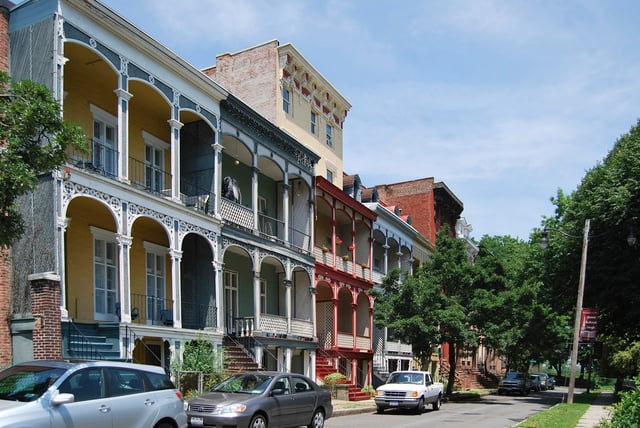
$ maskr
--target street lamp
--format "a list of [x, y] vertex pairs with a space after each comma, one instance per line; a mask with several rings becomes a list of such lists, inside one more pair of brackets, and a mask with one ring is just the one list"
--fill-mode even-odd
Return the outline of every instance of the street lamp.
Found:
[[[567, 403], [572, 405], [574, 394], [577, 362], [580, 333], [581, 316], [584, 292], [588, 246], [590, 225], [590, 219], [586, 219], [584, 229], [582, 254], [580, 271], [578, 292], [576, 306], [576, 311], [574, 323], [573, 344], [571, 358], [571, 367]], [[546, 228], [543, 232], [540, 244], [542, 248], [546, 248], [548, 242]], [[558, 230], [559, 233], [571, 238], [578, 238]]]

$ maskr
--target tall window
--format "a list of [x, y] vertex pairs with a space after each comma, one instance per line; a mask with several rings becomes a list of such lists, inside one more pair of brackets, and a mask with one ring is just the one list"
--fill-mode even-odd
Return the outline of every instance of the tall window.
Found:
[[96, 320], [103, 321], [115, 321], [118, 317], [118, 310], [117, 306], [118, 296], [117, 251], [117, 246], [114, 233], [93, 227], [91, 227], [94, 241], [93, 249], [94, 283], [94, 316]]
[[116, 117], [110, 114], [96, 106], [92, 105], [90, 107], [93, 117], [92, 157], [92, 167], [106, 175], [111, 176], [116, 176], [117, 172], [116, 153], [117, 155], [116, 138], [116, 126], [117, 122]]
[[261, 278], [260, 281], [260, 312], [263, 313], [267, 313], [267, 284], [266, 280]]
[[228, 333], [233, 333], [240, 332], [241, 326], [236, 326], [236, 319], [238, 316], [239, 288], [238, 283], [238, 273], [234, 271], [226, 270], [223, 272], [224, 292], [225, 325]]
[[326, 127], [326, 143], [329, 147], [333, 147], [332, 134], [333, 134], [331, 125], [327, 124]]
[[283, 110], [287, 113], [291, 112], [290, 111], [290, 92], [287, 88], [283, 88], [282, 92], [283, 100]]
[[310, 115], [310, 129], [311, 133], [315, 135], [317, 131], [317, 116], [315, 112], [311, 112]]
[[165, 303], [165, 254], [168, 252], [166, 248], [145, 241], [144, 246], [146, 250], [146, 281], [147, 321], [160, 321], [163, 310], [167, 309]]
[[333, 183], [333, 178], [334, 174], [332, 170], [327, 169], [326, 176], [327, 180], [332, 183]]
[[165, 188], [164, 169], [164, 152], [170, 148], [168, 144], [156, 137], [144, 131], [143, 132], [143, 137], [145, 144], [145, 188], [154, 191], [159, 192]]

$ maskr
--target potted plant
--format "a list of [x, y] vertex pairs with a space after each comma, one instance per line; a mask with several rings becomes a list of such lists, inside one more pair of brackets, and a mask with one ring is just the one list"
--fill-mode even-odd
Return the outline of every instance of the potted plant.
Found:
[[349, 260], [349, 255], [346, 254], [342, 256], [342, 257], [345, 262]]
[[336, 372], [326, 375], [323, 380], [325, 385], [329, 386], [333, 398], [338, 398], [337, 395], [338, 385], [342, 385], [346, 384], [346, 377], [343, 373]]

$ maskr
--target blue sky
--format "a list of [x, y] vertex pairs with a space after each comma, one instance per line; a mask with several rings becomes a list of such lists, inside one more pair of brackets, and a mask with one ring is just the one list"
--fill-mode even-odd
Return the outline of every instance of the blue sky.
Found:
[[327, 0], [107, 0], [103, 2], [199, 69], [214, 64], [216, 54], [237, 51], [273, 39], [292, 44], [353, 104], [344, 126], [344, 163], [346, 172], [359, 174], [365, 187], [431, 176], [445, 183], [465, 205], [463, 215], [473, 227], [472, 236], [479, 239], [484, 235], [509, 235], [526, 240], [544, 216], [553, 216], [552, 198], [560, 187], [567, 193], [576, 189], [586, 171], [602, 161], [619, 137], [628, 132], [640, 117], [640, 2], [636, 0], [527, 1], [521, 0]]

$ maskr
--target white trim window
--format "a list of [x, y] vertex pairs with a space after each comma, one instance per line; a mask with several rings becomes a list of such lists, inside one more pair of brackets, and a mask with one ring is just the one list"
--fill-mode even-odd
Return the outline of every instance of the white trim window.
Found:
[[169, 149], [170, 145], [160, 139], [143, 130], [142, 134], [145, 145], [145, 188], [154, 191], [159, 192], [165, 188], [164, 154], [165, 151]]
[[264, 278], [260, 278], [259, 283], [260, 281], [260, 313], [267, 313], [267, 282]]
[[238, 316], [239, 292], [238, 277], [238, 272], [229, 270], [225, 270], [223, 273], [224, 295], [225, 324], [228, 332], [231, 333], [240, 333], [240, 326], [237, 326], [236, 319]]
[[116, 117], [94, 105], [90, 105], [90, 110], [93, 116], [93, 125], [92, 148], [91, 164], [92, 168], [109, 176], [117, 176], [117, 121]]
[[327, 124], [326, 127], [326, 143], [329, 147], [333, 147], [333, 129], [331, 125]]
[[310, 114], [310, 132], [315, 135], [317, 134], [317, 115], [316, 113], [312, 111]]
[[118, 299], [118, 250], [115, 233], [91, 226], [90, 230], [93, 236], [93, 274], [94, 316], [95, 320], [100, 321], [118, 321], [118, 309], [117, 305]]
[[167, 248], [150, 242], [144, 242], [144, 247], [146, 251], [146, 316], [148, 324], [160, 324], [164, 321], [162, 318], [168, 308], [166, 304], [166, 260]]
[[288, 114], [290, 113], [291, 101], [291, 93], [289, 89], [288, 88], [284, 88], [282, 89], [283, 107], [283, 111]]

